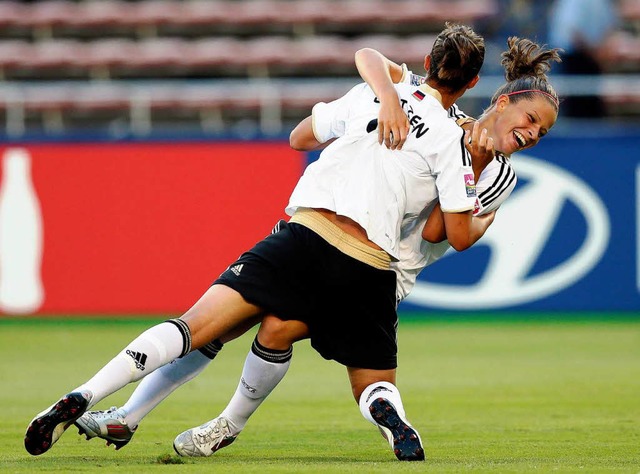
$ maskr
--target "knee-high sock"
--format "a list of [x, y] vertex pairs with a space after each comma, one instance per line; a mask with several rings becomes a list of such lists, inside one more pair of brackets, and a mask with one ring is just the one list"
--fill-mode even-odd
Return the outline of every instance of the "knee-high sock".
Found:
[[367, 386], [360, 396], [359, 403], [360, 410], [364, 418], [376, 426], [378, 425], [373, 418], [369, 410], [370, 404], [378, 398], [383, 398], [391, 402], [400, 416], [406, 420], [406, 417], [399, 390], [391, 383], [384, 381], [380, 381]]
[[259, 344], [256, 337], [253, 343], [251, 350], [247, 356], [243, 369], [242, 376], [235, 393], [227, 406], [220, 415], [228, 419], [232, 434], [237, 435], [244, 427], [250, 417], [282, 379], [289, 368], [292, 355], [292, 347], [284, 351], [268, 349]]
[[177, 358], [187, 354], [191, 347], [191, 336], [188, 326], [183, 320], [173, 319], [157, 325], [147, 330], [130, 343], [88, 381], [75, 389], [74, 391], [90, 391], [92, 395], [90, 406], [98, 402], [131, 382], [139, 380], [153, 371]]
[[202, 372], [207, 365], [211, 362], [222, 348], [222, 344], [219, 340], [215, 340], [198, 350], [194, 351], [183, 357], [174, 360], [170, 363], [163, 366], [142, 380], [125, 404], [117, 411], [122, 415], [129, 426], [134, 429], [146, 415], [150, 412], [163, 400], [179, 387], [192, 379]]

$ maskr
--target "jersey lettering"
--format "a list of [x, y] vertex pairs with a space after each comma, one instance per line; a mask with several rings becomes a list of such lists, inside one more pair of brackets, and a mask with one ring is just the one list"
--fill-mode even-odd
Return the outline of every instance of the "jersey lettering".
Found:
[[[422, 137], [429, 129], [423, 121], [421, 116], [416, 114], [412, 106], [408, 105], [408, 101], [405, 99], [400, 99], [401, 108], [406, 111], [411, 129], [411, 133], [415, 133], [417, 139], [418, 138]], [[375, 119], [369, 122], [367, 126], [367, 133], [369, 133], [377, 128], [379, 120]], [[376, 96], [373, 101], [379, 104], [380, 102]]]
[[401, 99], [401, 106], [406, 112], [408, 116], [411, 129], [411, 133], [415, 133], [417, 138], [422, 137], [429, 129], [423, 121], [422, 123], [422, 117], [416, 114], [412, 106], [408, 105], [408, 101], [404, 99]]

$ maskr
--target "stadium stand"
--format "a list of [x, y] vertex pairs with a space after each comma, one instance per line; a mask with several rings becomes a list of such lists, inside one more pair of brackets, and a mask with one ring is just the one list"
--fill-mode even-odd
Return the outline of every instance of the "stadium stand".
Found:
[[[0, 116], [4, 117], [6, 135], [15, 137], [38, 127], [51, 134], [77, 127], [102, 127], [125, 123], [136, 133], [147, 133], [158, 123], [198, 124], [202, 129], [223, 133], [227, 123], [251, 118], [266, 133], [279, 133], [287, 123], [301, 119], [318, 100], [329, 100], [345, 92], [357, 79], [352, 55], [362, 47], [374, 47], [396, 61], [405, 61], [414, 71], [421, 71], [424, 56], [444, 22], [451, 19], [474, 25], [479, 31], [500, 13], [498, 0], [201, 0], [79, 0], [47, 0], [32, 2], [0, 0]], [[607, 42], [602, 59], [607, 73], [632, 79], [626, 82], [615, 77], [596, 86], [606, 99], [611, 116], [640, 117], [640, 91], [632, 80], [640, 70], [640, 0], [622, 0], [619, 7], [625, 26]]]

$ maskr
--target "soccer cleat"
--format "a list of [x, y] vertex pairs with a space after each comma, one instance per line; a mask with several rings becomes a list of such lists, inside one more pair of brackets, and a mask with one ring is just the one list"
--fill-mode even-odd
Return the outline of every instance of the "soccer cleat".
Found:
[[424, 450], [418, 432], [405, 420], [399, 415], [392, 403], [383, 398], [378, 398], [371, 403], [369, 410], [383, 435], [389, 442], [398, 460], [405, 461], [424, 461], [425, 457]]
[[193, 428], [182, 433], [175, 438], [173, 445], [174, 449], [179, 456], [194, 457], [202, 457], [211, 455], [220, 449], [232, 443], [237, 438], [231, 432], [227, 419], [223, 417], [218, 417], [198, 427]]
[[131, 441], [137, 427], [130, 428], [121, 413], [119, 413], [117, 407], [113, 407], [106, 411], [90, 411], [85, 413], [75, 421], [75, 425], [79, 430], [79, 434], [85, 434], [87, 440], [97, 437], [101, 438], [107, 441], [107, 446], [114, 444], [117, 451]]
[[67, 428], [77, 420], [85, 411], [89, 405], [92, 395], [88, 393], [73, 392], [66, 395], [53, 405], [39, 414], [32, 420], [27, 429], [24, 440], [25, 447], [28, 452], [33, 455], [39, 455], [49, 450], [57, 441]]

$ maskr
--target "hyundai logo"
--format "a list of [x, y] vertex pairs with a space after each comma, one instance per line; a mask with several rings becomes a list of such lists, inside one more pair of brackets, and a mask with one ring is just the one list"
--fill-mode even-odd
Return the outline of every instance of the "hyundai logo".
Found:
[[[607, 246], [610, 235], [610, 224], [606, 209], [599, 197], [585, 182], [561, 168], [546, 162], [522, 155], [512, 161], [519, 177], [527, 181], [526, 186], [517, 189], [499, 210], [493, 224], [477, 245], [486, 245], [491, 249], [488, 265], [480, 280], [471, 285], [457, 285], [418, 281], [407, 301], [415, 304], [454, 310], [491, 309], [519, 305], [538, 300], [563, 290], [581, 279], [599, 262]], [[568, 257], [551, 268], [534, 275], [529, 272], [547, 248], [562, 245], [562, 241], [550, 241], [551, 232], [558, 226], [562, 207], [570, 201], [584, 217], [586, 229], [575, 229], [576, 242], [582, 240], [582, 244]], [[464, 253], [457, 258], [465, 258]]]

